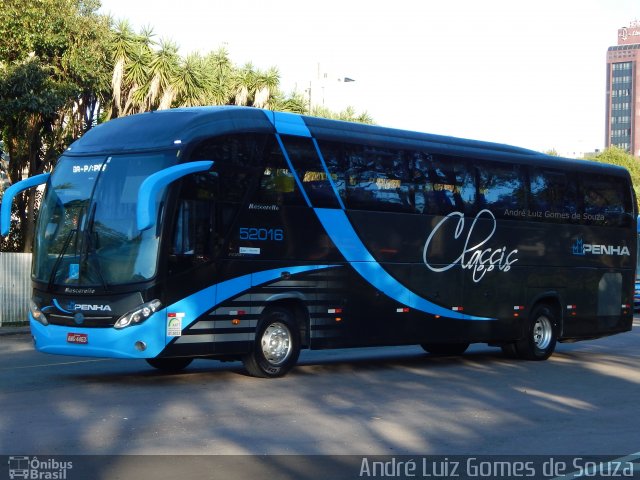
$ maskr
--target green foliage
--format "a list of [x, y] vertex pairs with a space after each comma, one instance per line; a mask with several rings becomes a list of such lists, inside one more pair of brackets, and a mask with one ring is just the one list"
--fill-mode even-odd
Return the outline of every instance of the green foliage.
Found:
[[639, 207], [640, 205], [640, 161], [635, 157], [618, 147], [612, 146], [599, 153], [585, 156], [585, 159], [602, 163], [606, 163], [625, 167], [630, 173]]
[[[111, 18], [98, 14], [99, 0], [2, 0], [0, 11], [0, 133], [10, 160], [8, 171], [12, 182], [20, 181], [25, 173], [30, 176], [50, 170], [53, 162], [68, 145], [97, 123], [116, 117], [151, 110], [183, 106], [212, 105], [243, 105], [306, 114], [309, 105], [301, 94], [285, 95], [279, 88], [280, 75], [276, 67], [261, 70], [248, 63], [240, 67], [233, 64], [226, 49], [222, 48], [203, 56], [198, 54], [181, 57], [177, 43], [156, 39], [149, 26], [136, 34], [126, 20], [115, 23]], [[30, 251], [38, 200], [36, 190], [18, 196], [12, 215], [16, 226], [10, 240], [0, 244], [0, 248]], [[373, 123], [367, 113], [357, 114], [351, 107], [343, 112], [315, 111], [315, 115]]]
[[362, 123], [369, 124], [373, 124], [374, 122], [371, 116], [366, 112], [358, 114], [352, 106], [348, 106], [346, 109], [340, 112], [333, 112], [324, 107], [314, 107], [310, 115], [338, 120]]
[[[184, 58], [179, 56], [177, 44], [161, 40], [155, 41], [152, 30], [148, 28], [137, 34], [125, 19], [114, 24], [109, 40], [113, 68], [111, 82], [111, 102], [105, 102], [104, 120], [146, 111], [174, 107], [206, 105], [233, 105], [246, 106], [298, 113], [308, 113], [308, 102], [300, 93], [285, 95], [280, 89], [280, 75], [276, 66], [265, 70], [257, 69], [250, 61], [238, 67], [233, 64], [226, 49], [222, 47], [203, 56], [193, 53]], [[367, 113], [358, 114], [350, 107], [343, 112], [336, 113], [325, 109], [314, 109], [312, 115], [368, 123], [374, 123]]]
[[[20, 181], [24, 172], [33, 175], [49, 169], [52, 162], [67, 145], [95, 123], [98, 106], [108, 92], [108, 73], [111, 69], [104, 40], [109, 28], [107, 19], [96, 14], [99, 2], [90, 0], [38, 0], [30, 3], [17, 0], [4, 0], [0, 13], [0, 128], [5, 148], [10, 158], [8, 171], [12, 182]], [[30, 252], [37, 203], [35, 190], [18, 196], [14, 218], [19, 227], [11, 248]]]

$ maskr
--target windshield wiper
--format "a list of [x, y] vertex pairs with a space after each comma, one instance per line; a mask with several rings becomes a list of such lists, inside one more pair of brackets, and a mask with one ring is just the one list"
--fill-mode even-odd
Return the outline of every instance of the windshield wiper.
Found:
[[77, 228], [70, 230], [64, 243], [63, 247], [54, 264], [51, 273], [49, 277], [48, 287], [48, 291], [52, 290], [56, 275], [61, 262], [70, 244], [74, 234], [77, 234], [78, 229]]
[[[90, 255], [96, 252], [95, 244], [93, 235], [95, 234], [97, 240], [98, 233], [93, 231], [97, 203], [93, 203], [87, 222], [83, 231], [83, 241], [81, 259], [80, 263], [82, 267], [80, 272], [88, 272]], [[95, 270], [104, 291], [108, 293], [108, 285], [101, 272], [100, 264], [96, 261]]]

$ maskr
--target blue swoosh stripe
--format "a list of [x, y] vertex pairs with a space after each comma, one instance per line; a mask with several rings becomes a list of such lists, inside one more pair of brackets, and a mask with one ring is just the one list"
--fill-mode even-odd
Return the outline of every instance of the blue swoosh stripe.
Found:
[[276, 138], [283, 154], [290, 171], [292, 174], [297, 184], [299, 189], [303, 196], [307, 206], [311, 207], [312, 206], [309, 198], [304, 188], [304, 186], [298, 175], [298, 174], [291, 161], [287, 151], [285, 147], [279, 134], [276, 134]]
[[325, 172], [328, 181], [332, 189], [341, 209], [345, 210], [344, 204], [329, 170], [327, 166], [321, 151], [317, 142], [315, 138], [312, 138], [312, 141], [315, 148], [321, 164]]
[[496, 320], [491, 318], [468, 315], [453, 311], [435, 304], [417, 295], [392, 277], [373, 257], [364, 245], [354, 230], [344, 211], [335, 209], [329, 209], [315, 208], [315, 212], [329, 236], [345, 258], [356, 271], [368, 282], [386, 295], [403, 304], [429, 314], [438, 315], [461, 320]]
[[248, 290], [252, 287], [261, 285], [281, 278], [284, 272], [292, 275], [331, 268], [340, 267], [335, 265], [312, 265], [308, 266], [295, 266], [279, 268], [254, 273], [235, 278], [213, 285], [191, 295], [167, 307], [167, 312], [184, 312], [191, 321], [186, 324], [183, 329], [194, 323], [198, 317], [220, 304], [229, 299]]
[[74, 312], [72, 312], [63, 308], [55, 298], [54, 298], [52, 302], [56, 308], [64, 313], [70, 314]]

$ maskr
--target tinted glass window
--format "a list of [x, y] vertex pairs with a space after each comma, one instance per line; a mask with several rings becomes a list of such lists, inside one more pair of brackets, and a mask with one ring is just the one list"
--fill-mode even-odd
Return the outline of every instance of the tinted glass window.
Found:
[[577, 175], [571, 176], [567, 173], [548, 169], [536, 169], [530, 171], [530, 211], [535, 214], [532, 218], [545, 221], [570, 222], [577, 222], [579, 217], [577, 187]]
[[476, 188], [473, 172], [465, 161], [450, 157], [433, 155], [426, 153], [414, 153], [414, 168], [413, 173], [416, 190], [416, 203], [421, 206], [423, 213], [435, 215], [445, 215], [455, 211], [469, 214], [475, 212]]
[[473, 171], [469, 169], [467, 162], [453, 157], [433, 155], [424, 151], [328, 142], [319, 142], [322, 154], [335, 186], [347, 208], [410, 213], [423, 213], [437, 215], [445, 215], [454, 211], [470, 213], [475, 212], [476, 189]]
[[258, 189], [250, 201], [263, 204], [288, 205], [307, 205], [298, 187], [294, 176], [287, 162], [279, 145], [274, 139], [265, 155], [259, 181]]
[[414, 212], [413, 189], [410, 179], [407, 156], [403, 150], [364, 146], [349, 146], [345, 151], [345, 159], [348, 166], [347, 173], [347, 204], [350, 208], [402, 212]]
[[183, 178], [174, 222], [169, 261], [170, 273], [175, 273], [186, 270], [212, 259], [215, 243], [215, 202], [219, 181], [215, 175], [207, 173], [190, 175]]
[[313, 207], [336, 208], [340, 208], [336, 193], [332, 184], [333, 179], [330, 181], [322, 164], [312, 140], [308, 138], [283, 135], [281, 138], [291, 162], [295, 170], [299, 180]]
[[243, 201], [246, 194], [255, 187], [262, 172], [263, 156], [269, 141], [267, 135], [245, 134], [238, 134], [211, 138], [204, 141], [195, 149], [192, 155], [192, 160], [214, 160], [213, 170], [219, 174], [219, 198], [223, 201], [228, 202], [239, 203]]
[[331, 175], [333, 186], [343, 202], [346, 202], [346, 197], [347, 173], [348, 168], [343, 151], [342, 144], [325, 142], [318, 142], [321, 153], [326, 166]]
[[630, 193], [626, 183], [617, 178], [597, 177], [584, 177], [582, 183], [582, 192], [584, 208], [582, 218], [584, 223], [601, 225], [620, 226], [627, 226], [631, 219], [632, 213]]
[[491, 210], [497, 218], [503, 216], [510, 217], [514, 215], [507, 210], [523, 210], [526, 206], [526, 188], [518, 165], [504, 165], [488, 163], [484, 163], [478, 170], [479, 188], [479, 208]]

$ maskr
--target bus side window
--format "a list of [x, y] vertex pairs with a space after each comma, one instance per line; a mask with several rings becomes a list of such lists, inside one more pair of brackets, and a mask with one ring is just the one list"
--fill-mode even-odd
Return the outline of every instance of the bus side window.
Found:
[[255, 203], [271, 205], [306, 205], [302, 196], [299, 190], [294, 176], [290, 169], [278, 144], [274, 141], [271, 148], [265, 154], [258, 189], [254, 194], [251, 201]]
[[522, 175], [520, 169], [517, 165], [505, 165], [483, 162], [478, 166], [479, 188], [478, 208], [483, 209], [489, 209], [498, 218], [504, 216], [506, 210], [517, 210], [524, 209], [526, 205], [526, 191]]
[[218, 196], [221, 201], [238, 204], [243, 203], [248, 192], [254, 188], [258, 178], [261, 174], [263, 153], [268, 143], [267, 135], [251, 134], [235, 134], [216, 137], [207, 138], [196, 147], [191, 155], [190, 160], [214, 160], [213, 170], [219, 173], [219, 181], [216, 188], [220, 191]]
[[311, 139], [307, 138], [286, 135], [282, 135], [281, 139], [286, 149], [290, 161], [307, 196], [314, 207], [331, 208], [339, 208], [340, 206], [333, 187], [321, 162], [315, 147]]
[[420, 178], [425, 182], [421, 185], [416, 184], [416, 196], [420, 191], [424, 197], [424, 213], [431, 215], [446, 215], [453, 212], [459, 212], [469, 215], [475, 213], [476, 189], [473, 171], [465, 161], [451, 157], [427, 154], [429, 161], [423, 164]]
[[170, 273], [178, 273], [212, 260], [215, 238], [215, 211], [214, 202], [216, 190], [217, 178], [209, 174], [199, 174], [186, 177], [182, 184], [171, 238], [170, 255]]
[[319, 148], [321, 152], [326, 166], [331, 176], [332, 181], [337, 193], [342, 201], [346, 203], [346, 188], [347, 180], [346, 169], [344, 158], [344, 154], [341, 143], [336, 142], [318, 141]]
[[552, 170], [533, 168], [530, 172], [530, 210], [539, 214], [536, 218], [542, 221], [547, 221], [563, 223], [575, 223], [578, 213], [578, 207], [577, 182], [574, 178], [570, 178], [566, 172]]
[[584, 204], [584, 209], [582, 217], [584, 223], [611, 226], [628, 226], [632, 217], [631, 208], [631, 202], [629, 194], [625, 195], [625, 184], [618, 179], [614, 178], [600, 177], [591, 177], [583, 176], [581, 184], [581, 191]]
[[346, 203], [348, 208], [378, 211], [389, 211], [405, 213], [415, 213], [414, 190], [409, 172], [409, 165], [405, 150], [398, 149], [359, 145], [353, 145], [345, 145], [345, 157], [348, 164], [347, 177], [347, 199]]

